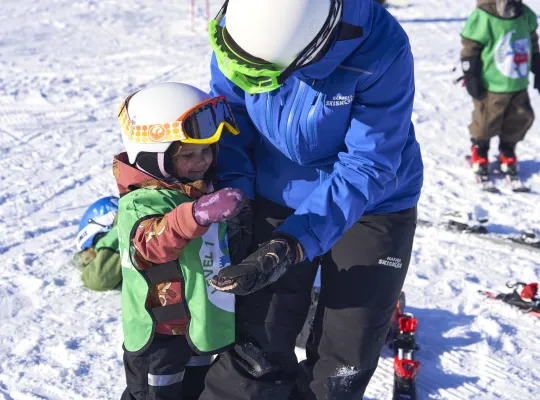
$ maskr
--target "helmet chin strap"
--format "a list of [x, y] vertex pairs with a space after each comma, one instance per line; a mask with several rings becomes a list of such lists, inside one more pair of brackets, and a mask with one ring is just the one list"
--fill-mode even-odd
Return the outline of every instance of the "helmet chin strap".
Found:
[[158, 165], [159, 169], [162, 174], [167, 180], [172, 178], [172, 174], [171, 176], [167, 171], [165, 157], [166, 157], [166, 153], [157, 153], [157, 157]]
[[166, 153], [159, 153], [141, 152], [137, 157], [135, 164], [136, 168], [145, 173], [157, 179], [165, 181], [169, 181], [174, 178], [167, 170], [168, 164], [165, 157]]

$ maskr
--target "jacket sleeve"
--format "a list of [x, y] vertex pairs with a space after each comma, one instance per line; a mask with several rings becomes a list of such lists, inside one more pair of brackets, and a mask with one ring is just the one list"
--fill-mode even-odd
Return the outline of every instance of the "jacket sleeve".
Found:
[[461, 57], [462, 59], [472, 57], [480, 57], [483, 49], [484, 47], [479, 43], [462, 37], [461, 41], [462, 43]]
[[531, 32], [531, 36], [532, 52], [533, 55], [538, 54], [540, 53], [539, 38], [537, 31], [537, 29], [535, 29], [535, 30]]
[[208, 227], [199, 226], [192, 214], [192, 210], [193, 202], [185, 202], [164, 215], [141, 220], [134, 232], [131, 241], [137, 253], [135, 258], [139, 269], [145, 269], [150, 266], [145, 261], [155, 264], [159, 264], [171, 261], [176, 260], [184, 247], [188, 244], [189, 240], [203, 235], [208, 229]]
[[288, 218], [278, 230], [288, 233], [300, 241], [308, 258], [311, 259], [328, 251], [344, 233], [351, 226], [362, 216], [367, 206], [378, 202], [384, 194], [385, 187], [391, 182], [397, 182], [396, 175], [401, 162], [401, 154], [406, 144], [410, 130], [414, 129], [411, 122], [414, 94], [414, 66], [409, 44], [399, 46], [392, 54], [387, 54], [381, 61], [379, 69], [361, 88], [357, 87], [350, 126], [345, 138], [346, 151], [339, 153], [330, 177], [309, 195], [292, 216]]
[[217, 177], [218, 181], [216, 188], [232, 187], [239, 189], [251, 199], [254, 198], [255, 169], [253, 159], [253, 141], [256, 133], [256, 129], [248, 114], [245, 103], [245, 92], [225, 77], [219, 69], [214, 53], [211, 62], [211, 80], [210, 84], [212, 96], [225, 96], [229, 103], [235, 119], [240, 131], [239, 135], [225, 134], [221, 137], [219, 144], [219, 156], [217, 160]]
[[122, 275], [120, 258], [118, 250], [114, 251], [108, 248], [104, 248], [96, 252], [96, 257], [83, 269], [82, 278], [83, 284], [91, 290], [102, 291], [114, 289], [119, 285], [122, 280]]

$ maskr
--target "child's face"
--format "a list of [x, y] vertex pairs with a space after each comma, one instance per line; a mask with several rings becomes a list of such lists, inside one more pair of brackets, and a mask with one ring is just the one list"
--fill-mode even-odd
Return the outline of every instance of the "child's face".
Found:
[[172, 157], [172, 161], [175, 173], [177, 177], [187, 179], [194, 181], [203, 179], [204, 175], [211, 165], [213, 161], [213, 153], [210, 145], [188, 144], [181, 144], [179, 151], [175, 152]]

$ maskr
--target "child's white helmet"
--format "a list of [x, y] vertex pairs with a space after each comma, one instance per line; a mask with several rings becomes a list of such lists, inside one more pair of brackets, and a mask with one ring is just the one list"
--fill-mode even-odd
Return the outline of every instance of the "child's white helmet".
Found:
[[[186, 84], [174, 82], [168, 82], [155, 85], [141, 90], [129, 96], [123, 104], [119, 113], [119, 117], [122, 128], [122, 139], [131, 164], [135, 163], [138, 154], [142, 152], [159, 153], [164, 153], [174, 141], [181, 140], [178, 136], [172, 141], [170, 135], [165, 135], [167, 131], [171, 132], [175, 129], [171, 124], [189, 110], [207, 100], [211, 99], [210, 95], [195, 87]], [[146, 135], [150, 138], [144, 142], [138, 136], [136, 141], [133, 134], [134, 129], [139, 129], [141, 135]]]

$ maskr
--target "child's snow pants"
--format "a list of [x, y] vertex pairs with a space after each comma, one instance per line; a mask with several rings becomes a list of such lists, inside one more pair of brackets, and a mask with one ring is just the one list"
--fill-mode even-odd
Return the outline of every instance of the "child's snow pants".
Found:
[[534, 120], [534, 113], [532, 109], [527, 91], [512, 93], [499, 93], [487, 92], [485, 97], [480, 101], [473, 98], [474, 106], [474, 110], [472, 116], [472, 122], [469, 126], [470, 134], [472, 139], [488, 141], [493, 137], [499, 136], [502, 142], [514, 144], [523, 140], [527, 131], [530, 129]]
[[197, 400], [204, 387], [204, 380], [211, 361], [211, 356], [199, 356], [195, 355], [187, 342], [186, 337], [182, 335], [167, 335], [156, 333], [148, 349], [142, 354], [136, 355], [124, 349], [124, 363], [127, 387], [120, 400]]

